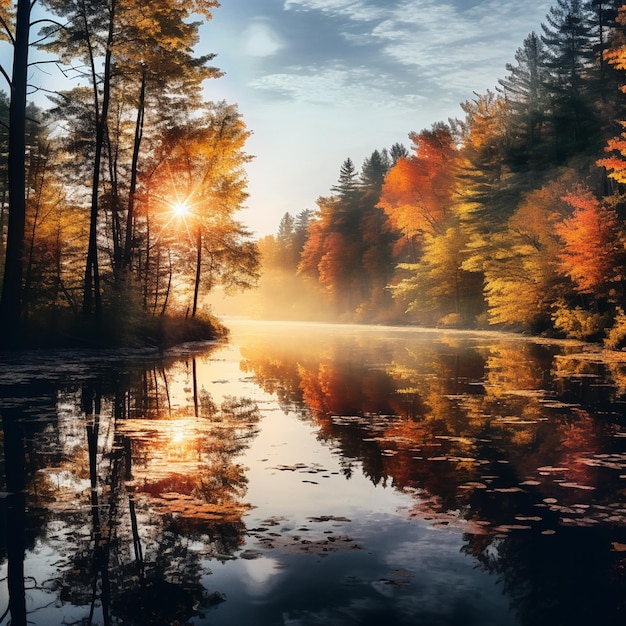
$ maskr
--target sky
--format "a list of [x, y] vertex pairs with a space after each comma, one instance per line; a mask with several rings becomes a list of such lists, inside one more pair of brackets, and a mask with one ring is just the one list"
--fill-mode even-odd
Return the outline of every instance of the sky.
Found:
[[506, 63], [514, 63], [514, 54], [530, 31], [541, 32], [541, 25], [554, 2], [539, 0], [512, 1], [508, 0], [222, 0], [211, 21], [202, 27], [198, 53], [216, 52], [214, 64], [226, 74], [206, 83], [207, 98], [236, 103], [252, 135], [246, 151], [255, 157], [247, 166], [249, 199], [239, 218], [257, 237], [276, 233], [281, 217], [287, 212], [295, 215], [305, 209], [316, 209], [316, 199], [329, 194], [338, 177], [341, 164], [350, 157], [358, 169], [370, 154], [399, 142], [410, 148], [409, 132], [431, 127], [433, 123], [463, 116], [460, 103], [497, 86], [498, 79], [507, 76]]

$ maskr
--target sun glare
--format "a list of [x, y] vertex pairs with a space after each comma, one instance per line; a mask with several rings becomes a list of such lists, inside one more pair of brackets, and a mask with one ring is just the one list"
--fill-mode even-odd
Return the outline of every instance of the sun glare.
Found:
[[175, 216], [179, 217], [183, 217], [189, 215], [189, 209], [188, 205], [184, 202], [177, 202], [172, 205], [172, 209]]

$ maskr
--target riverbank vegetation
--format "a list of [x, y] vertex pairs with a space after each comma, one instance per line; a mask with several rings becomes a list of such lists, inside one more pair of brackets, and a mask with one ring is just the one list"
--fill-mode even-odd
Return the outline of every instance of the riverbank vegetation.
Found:
[[436, 122], [429, 128], [409, 133], [410, 150], [400, 144], [371, 153], [359, 171], [350, 158], [342, 164], [336, 186], [317, 202], [317, 210], [285, 215], [276, 234], [260, 240], [264, 274], [260, 288], [246, 304], [262, 316], [468, 327], [497, 327], [589, 340], [605, 339], [611, 349], [626, 346], [626, 100], [626, 7], [619, 1], [557, 0], [538, 31], [528, 34], [494, 90], [475, 95], [461, 105], [465, 117]]
[[[212, 0], [138, 2], [131, 0], [81, 2], [20, 0], [0, 4], [0, 33], [12, 50], [11, 65], [0, 69], [11, 85], [10, 95], [0, 94], [0, 247], [2, 290], [0, 305], [0, 347], [60, 344], [110, 345], [143, 343], [165, 345], [183, 339], [211, 338], [223, 331], [201, 306], [204, 295], [216, 286], [242, 289], [254, 283], [258, 275], [257, 249], [251, 235], [235, 216], [247, 198], [245, 165], [251, 158], [244, 150], [250, 133], [233, 103], [205, 101], [202, 83], [222, 75], [211, 63], [214, 55], [196, 56], [200, 23], [210, 20], [218, 3]], [[45, 111], [27, 102], [27, 92], [43, 91], [40, 85], [28, 83], [29, 68], [59, 67], [63, 88], [47, 94], [51, 105]]]

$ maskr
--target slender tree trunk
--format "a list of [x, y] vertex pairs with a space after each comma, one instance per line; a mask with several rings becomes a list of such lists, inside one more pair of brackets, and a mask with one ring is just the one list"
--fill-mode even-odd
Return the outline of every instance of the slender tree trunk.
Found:
[[2, 196], [0, 203], [0, 257], [4, 258], [6, 252], [5, 243], [5, 215], [6, 199], [7, 191], [3, 189]]
[[171, 256], [171, 252], [168, 252], [168, 282], [161, 312], [161, 318], [165, 315], [170, 293], [173, 275], [173, 270]]
[[192, 311], [192, 317], [196, 316], [198, 301], [201, 273], [202, 251], [202, 232], [201, 227], [198, 223], [197, 228], [197, 237], [196, 244], [197, 248], [195, 281], [194, 288], [194, 293]]
[[25, 167], [25, 135], [27, 80], [31, 0], [18, 0], [17, 7], [10, 108], [9, 109], [9, 146], [8, 169], [9, 211], [5, 269], [0, 302], [0, 347], [17, 347], [22, 339], [22, 322], [21, 313], [23, 289], [23, 265], [26, 206], [25, 191], [26, 186]]
[[145, 111], [146, 75], [145, 67], [142, 72], [142, 77], [136, 122], [132, 160], [126, 226], [125, 241], [123, 261], [124, 270], [130, 266], [132, 259], [135, 197], [137, 181], [139, 155], [143, 131], [143, 127]]
[[[108, 36], [104, 64], [104, 73], [102, 81], [102, 105], [100, 111], [95, 60], [92, 48], [89, 48], [94, 94], [94, 103], [97, 117], [96, 124], [95, 152], [92, 179], [92, 189], [89, 240], [84, 283], [83, 314], [89, 316], [95, 311], [96, 318], [100, 318], [102, 310], [97, 243], [97, 231], [98, 221], [100, 173], [110, 99], [111, 79], [112, 47], [115, 19], [116, 1], [114, 0], [110, 7]], [[89, 33], [87, 26], [85, 31]]]

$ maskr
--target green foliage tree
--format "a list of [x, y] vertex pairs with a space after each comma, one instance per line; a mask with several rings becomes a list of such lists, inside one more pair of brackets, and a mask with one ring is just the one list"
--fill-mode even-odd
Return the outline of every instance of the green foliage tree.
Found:
[[511, 146], [508, 152], [507, 159], [514, 171], [531, 170], [535, 172], [547, 164], [546, 158], [548, 154], [546, 142], [549, 133], [548, 124], [548, 93], [546, 87], [548, 80], [548, 75], [544, 45], [538, 35], [533, 32], [524, 41], [522, 47], [518, 49], [515, 55], [516, 64], [507, 64], [506, 68], [509, 72], [509, 77], [499, 80], [500, 86], [510, 108], [510, 120]]
[[557, 162], [563, 162], [573, 154], [593, 148], [598, 138], [598, 121], [593, 104], [590, 82], [587, 78], [588, 71], [593, 61], [593, 47], [590, 27], [591, 17], [589, 4], [580, 0], [557, 0], [556, 4], [551, 8], [542, 27], [543, 33], [542, 38], [547, 55], [546, 66], [550, 73], [547, 87], [550, 95], [550, 111], [553, 128], [553, 143], [554, 157]]

